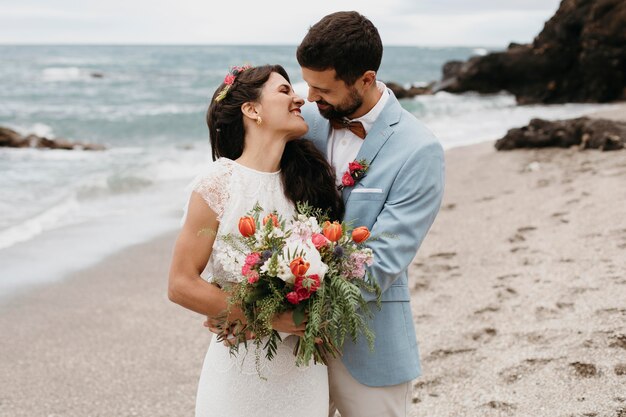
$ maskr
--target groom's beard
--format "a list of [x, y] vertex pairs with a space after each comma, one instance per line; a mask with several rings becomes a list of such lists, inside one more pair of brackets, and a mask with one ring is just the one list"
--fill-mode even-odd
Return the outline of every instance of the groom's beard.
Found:
[[[356, 88], [352, 87], [349, 91], [349, 95], [345, 101], [336, 106], [330, 105], [330, 107], [324, 110], [317, 108], [322, 116], [328, 119], [339, 119], [347, 117], [355, 112], [363, 103], [363, 98], [359, 94]], [[330, 104], [320, 99], [317, 103], [328, 105]]]

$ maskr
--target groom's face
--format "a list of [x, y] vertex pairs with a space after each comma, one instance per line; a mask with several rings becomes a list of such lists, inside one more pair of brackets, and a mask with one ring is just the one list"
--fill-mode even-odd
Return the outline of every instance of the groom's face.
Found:
[[363, 103], [363, 96], [354, 85], [348, 86], [344, 81], [337, 78], [335, 69], [317, 71], [302, 67], [302, 73], [303, 79], [308, 85], [308, 94], [307, 99], [311, 102], [316, 102], [319, 111], [322, 116], [329, 119], [346, 117], [349, 118], [360, 108]]

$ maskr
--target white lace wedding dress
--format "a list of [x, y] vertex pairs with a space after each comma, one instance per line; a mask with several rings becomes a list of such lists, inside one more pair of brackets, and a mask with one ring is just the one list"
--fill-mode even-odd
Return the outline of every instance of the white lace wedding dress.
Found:
[[[241, 345], [238, 356], [231, 356], [227, 347], [213, 339], [206, 354], [198, 388], [196, 404], [196, 417], [326, 417], [328, 413], [328, 379], [326, 366], [320, 364], [303, 367], [296, 367], [293, 349], [298, 337], [283, 335], [283, 342], [279, 345], [276, 357], [270, 362], [261, 354], [261, 374], [266, 380], [259, 378], [255, 361], [255, 346], [249, 343], [249, 352]], [[263, 216], [275, 210], [288, 220], [294, 213], [294, 205], [285, 198], [280, 173], [265, 173], [248, 168], [226, 158], [221, 158], [211, 164], [208, 171], [196, 180], [193, 189], [203, 197], [207, 204], [217, 215], [220, 222], [218, 236], [229, 233], [238, 233], [238, 220], [258, 203], [264, 210]], [[228, 272], [232, 267], [225, 268], [225, 263], [237, 260], [217, 238], [207, 267], [208, 279], [222, 284], [240, 280], [241, 276]]]

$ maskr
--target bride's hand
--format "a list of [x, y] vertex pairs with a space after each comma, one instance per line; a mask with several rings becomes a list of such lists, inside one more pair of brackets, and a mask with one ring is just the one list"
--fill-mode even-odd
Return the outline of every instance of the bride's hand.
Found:
[[288, 311], [278, 315], [273, 319], [272, 324], [273, 329], [279, 332], [288, 333], [293, 334], [299, 336], [304, 336], [304, 332], [306, 325], [306, 318], [298, 327], [294, 322], [293, 315], [293, 311]]

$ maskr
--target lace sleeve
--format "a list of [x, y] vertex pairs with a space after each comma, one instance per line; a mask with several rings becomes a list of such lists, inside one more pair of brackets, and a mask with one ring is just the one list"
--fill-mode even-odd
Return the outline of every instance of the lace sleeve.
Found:
[[198, 176], [194, 182], [192, 190], [198, 193], [212, 210], [217, 214], [217, 219], [221, 222], [225, 209], [230, 198], [229, 187], [230, 181], [232, 174], [232, 166], [224, 163], [220, 159], [211, 164], [208, 172]]

